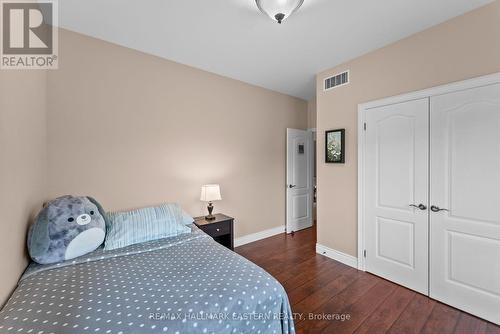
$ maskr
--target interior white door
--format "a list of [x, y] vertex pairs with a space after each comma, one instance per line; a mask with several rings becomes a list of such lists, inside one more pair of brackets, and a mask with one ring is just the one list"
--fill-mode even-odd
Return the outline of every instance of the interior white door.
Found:
[[451, 305], [496, 323], [500, 323], [500, 84], [496, 84], [443, 95], [431, 98], [431, 181], [430, 204], [434, 206], [430, 214], [430, 225], [431, 237], [430, 296]]
[[428, 150], [429, 134], [428, 130], [429, 100], [427, 98], [366, 110], [365, 158], [365, 190], [364, 194], [365, 208], [365, 242], [366, 252], [365, 267], [368, 271], [424, 294], [428, 294]]
[[313, 160], [312, 133], [308, 131], [293, 129], [287, 129], [287, 182], [286, 229], [288, 233], [312, 226], [312, 205], [313, 195], [312, 176]]

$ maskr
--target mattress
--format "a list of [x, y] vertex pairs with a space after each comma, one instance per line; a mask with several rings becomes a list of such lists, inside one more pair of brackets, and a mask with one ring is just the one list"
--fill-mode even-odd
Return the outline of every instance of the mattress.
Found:
[[287, 295], [280, 283], [258, 266], [217, 243], [194, 225], [190, 225], [191, 232], [183, 235], [135, 245], [111, 251], [105, 251], [101, 248], [89, 254], [73, 260], [51, 265], [30, 264], [13, 294], [0, 313], [0, 333], [56, 333], [122, 333], [294, 333], [292, 314]]

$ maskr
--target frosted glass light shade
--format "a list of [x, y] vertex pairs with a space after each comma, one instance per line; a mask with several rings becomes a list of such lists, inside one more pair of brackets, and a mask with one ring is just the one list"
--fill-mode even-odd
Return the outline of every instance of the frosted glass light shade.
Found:
[[301, 6], [304, 0], [256, 0], [256, 4], [260, 10], [274, 20], [280, 23], [287, 18]]
[[203, 185], [201, 189], [201, 194], [200, 199], [201, 201], [210, 202], [214, 201], [221, 200], [220, 186], [217, 184], [212, 184], [210, 185]]

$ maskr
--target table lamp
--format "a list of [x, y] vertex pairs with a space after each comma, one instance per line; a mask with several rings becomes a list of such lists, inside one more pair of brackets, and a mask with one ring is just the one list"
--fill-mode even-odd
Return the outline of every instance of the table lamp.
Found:
[[203, 185], [201, 189], [201, 193], [200, 200], [203, 201], [208, 202], [208, 206], [207, 207], [209, 215], [204, 217], [206, 218], [204, 219], [211, 220], [215, 219], [215, 215], [212, 215], [213, 209], [214, 207], [212, 202], [214, 201], [221, 200], [220, 187], [218, 184], [210, 184], [208, 185]]

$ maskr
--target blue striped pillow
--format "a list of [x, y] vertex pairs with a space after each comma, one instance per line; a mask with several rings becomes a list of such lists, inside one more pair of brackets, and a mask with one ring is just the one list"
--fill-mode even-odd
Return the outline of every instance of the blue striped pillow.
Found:
[[190, 228], [182, 224], [182, 208], [177, 204], [171, 203], [167, 203], [156, 207], [151, 207], [123, 212], [107, 212], [107, 227], [104, 250], [112, 250], [134, 244], [175, 236], [181, 234], [191, 232]]

